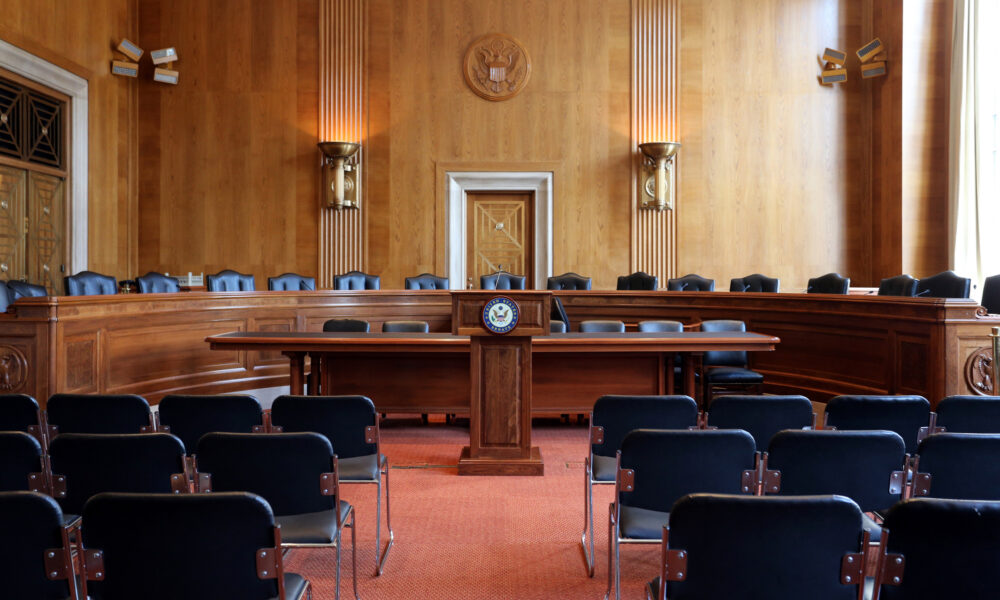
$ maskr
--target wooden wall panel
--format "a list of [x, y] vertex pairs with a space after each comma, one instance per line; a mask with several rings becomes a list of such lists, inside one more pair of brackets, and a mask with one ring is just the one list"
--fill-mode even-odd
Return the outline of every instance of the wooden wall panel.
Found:
[[92, 270], [112, 274], [122, 278], [135, 274], [136, 241], [133, 235], [136, 197], [136, 81], [110, 75], [109, 69], [114, 47], [122, 37], [137, 38], [137, 0], [94, 0], [67, 2], [63, 0], [4, 0], [0, 14], [0, 38], [88, 80], [89, 88], [88, 209], [89, 235], [88, 267]]
[[140, 0], [139, 44], [148, 50], [173, 45], [178, 51], [179, 86], [158, 85], [146, 78], [139, 82], [139, 152], [142, 172], [139, 220], [139, 270], [212, 273], [227, 268], [255, 274], [259, 288], [266, 287], [266, 277], [290, 271], [314, 277], [317, 273], [318, 188], [320, 178], [318, 142], [318, 2], [314, 0], [278, 0], [263, 2], [251, 0]]

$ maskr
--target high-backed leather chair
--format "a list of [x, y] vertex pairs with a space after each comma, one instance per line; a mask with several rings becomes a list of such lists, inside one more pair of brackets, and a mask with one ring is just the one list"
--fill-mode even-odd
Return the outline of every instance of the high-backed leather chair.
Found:
[[[703, 401], [706, 408], [710, 405], [713, 395], [717, 388], [733, 388], [751, 390], [758, 394], [763, 381], [763, 375], [748, 368], [748, 359], [746, 351], [708, 351], [703, 354], [702, 360], [703, 370]], [[732, 320], [708, 320], [701, 323], [701, 332], [746, 332], [744, 321]]]
[[180, 288], [178, 280], [173, 277], [167, 276], [157, 272], [150, 272], [136, 279], [139, 293], [166, 293], [179, 292]]
[[850, 277], [844, 277], [837, 273], [830, 273], [816, 278], [809, 278], [806, 293], [841, 294], [847, 294], [850, 286]]
[[524, 290], [526, 287], [526, 277], [503, 272], [490, 275], [483, 275], [480, 279], [480, 288], [486, 290], [496, 289], [507, 290]]
[[689, 274], [682, 277], [668, 280], [668, 291], [714, 291], [714, 287], [715, 283], [713, 279], [704, 278], [696, 274]]
[[294, 273], [285, 273], [276, 277], [268, 277], [268, 289], [274, 291], [313, 291], [316, 289], [315, 278], [302, 276]]
[[619, 276], [617, 282], [617, 290], [657, 290], [658, 278], [640, 271], [626, 276]]
[[551, 301], [550, 320], [560, 321], [565, 324], [565, 331], [567, 332], [571, 331], [570, 323], [568, 316], [560, 299], [554, 295], [553, 296]]
[[6, 286], [10, 293], [10, 300], [13, 302], [22, 297], [44, 297], [48, 295], [47, 289], [43, 286], [20, 281], [8, 281]]
[[878, 295], [883, 296], [898, 296], [909, 297], [915, 295], [918, 280], [906, 274], [902, 274], [897, 276], [881, 280], [878, 290]]
[[371, 275], [358, 271], [351, 271], [334, 277], [334, 290], [380, 290], [380, 277], [376, 275]]
[[369, 322], [365, 320], [349, 319], [330, 319], [324, 322], [323, 329], [324, 332], [344, 332], [367, 333], [371, 330]]
[[74, 275], [64, 277], [67, 295], [71, 296], [94, 295], [109, 295], [116, 294], [118, 290], [117, 282], [115, 278], [90, 271], [84, 271]]
[[572, 272], [568, 272], [561, 275], [547, 278], [547, 289], [552, 290], [592, 290], [592, 279], [589, 277], [585, 277]]
[[449, 289], [449, 279], [446, 277], [441, 277], [428, 273], [423, 273], [417, 276], [405, 278], [405, 289], [412, 290], [429, 289], [433, 290], [442, 289]]
[[945, 271], [935, 275], [921, 279], [917, 284], [915, 295], [922, 296], [944, 298], [969, 298], [970, 294], [971, 283], [971, 279], [961, 277], [952, 271]]
[[255, 291], [255, 282], [253, 274], [242, 274], [232, 270], [223, 270], [216, 274], [207, 275], [207, 291], [213, 292], [224, 291]]
[[731, 279], [730, 292], [754, 292], [779, 293], [780, 281], [778, 278], [773, 278], [760, 274], [754, 274], [744, 277]]

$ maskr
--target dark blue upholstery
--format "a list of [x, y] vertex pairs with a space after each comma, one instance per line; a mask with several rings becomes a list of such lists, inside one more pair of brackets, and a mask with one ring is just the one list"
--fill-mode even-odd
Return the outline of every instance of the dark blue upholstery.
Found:
[[330, 442], [337, 457], [342, 459], [375, 454], [377, 445], [365, 442], [365, 427], [377, 425], [377, 417], [375, 407], [371, 399], [364, 396], [299, 396], [283, 395], [274, 400], [271, 412], [271, 421], [273, 425], [282, 427], [285, 433], [313, 431], [324, 435]]
[[118, 293], [118, 286], [115, 278], [90, 271], [84, 271], [75, 275], [65, 277], [66, 294], [70, 296], [95, 295], [110, 295]]
[[683, 332], [683, 325], [680, 321], [664, 320], [647, 320], [638, 322], [638, 332]]
[[6, 312], [8, 308], [13, 302], [12, 293], [7, 286], [5, 282], [0, 282], [0, 313]]
[[755, 292], [778, 293], [780, 286], [780, 280], [776, 278], [771, 278], [758, 273], [741, 278], [735, 278], [731, 279], [730, 292]]
[[149, 272], [136, 280], [139, 293], [166, 293], [179, 292], [180, 288], [178, 280], [174, 277], [167, 276], [156, 272]]
[[387, 321], [383, 323], [382, 331], [388, 333], [392, 332], [399, 333], [429, 333], [429, 323], [422, 321]]
[[480, 288], [485, 290], [494, 289], [508, 289], [521, 290], [525, 289], [526, 283], [526, 277], [507, 273], [499, 273], [490, 275], [483, 275], [480, 279]]
[[623, 276], [619, 276], [617, 280], [617, 290], [657, 290], [658, 278], [647, 274], [643, 272], [637, 272], [630, 275]]
[[255, 282], [253, 274], [244, 274], [231, 270], [223, 270], [216, 274], [207, 275], [207, 291], [214, 292], [245, 291], [255, 291]]
[[49, 398], [46, 409], [48, 424], [58, 428], [58, 433], [141, 433], [143, 428], [152, 426], [150, 407], [145, 399], [137, 395], [69, 394], [55, 394]]
[[900, 435], [906, 444], [906, 452], [912, 454], [917, 451], [917, 439], [920, 428], [928, 426], [930, 413], [930, 403], [922, 396], [852, 395], [843, 395], [831, 399], [827, 404], [825, 425], [840, 430], [864, 430], [881, 429], [893, 431]]
[[334, 279], [334, 290], [376, 290], [380, 289], [380, 277], [375, 275], [371, 275], [358, 271], [350, 271], [350, 272], [335, 276]]
[[64, 600], [75, 596], [76, 585], [69, 577], [56, 580], [47, 579], [44, 558], [48, 550], [56, 550], [67, 557], [69, 549], [64, 547], [62, 535], [63, 527], [63, 514], [54, 500], [42, 494], [25, 491], [0, 492], [0, 583], [0, 596], [11, 599], [52, 600]]
[[30, 478], [34, 473], [38, 486], [41, 490], [42, 478], [42, 447], [34, 437], [22, 431], [0, 431], [0, 491], [26, 491], [32, 489]]
[[695, 274], [689, 274], [679, 278], [669, 279], [667, 287], [668, 291], [714, 291], [715, 283], [713, 279], [708, 279]]
[[625, 326], [624, 322], [615, 320], [586, 320], [580, 322], [580, 332], [589, 333], [605, 332], [606, 333], [625, 333]]
[[550, 320], [550, 333], [566, 333], [566, 325], [564, 322], [557, 320]]
[[950, 396], [941, 400], [936, 407], [937, 419], [935, 424], [949, 432], [974, 433], [1000, 433], [1000, 397], [994, 396]]
[[986, 309], [989, 314], [1000, 314], [1000, 275], [994, 275], [986, 278], [983, 288], [983, 292], [981, 305]]
[[787, 429], [801, 429], [813, 426], [814, 418], [812, 403], [803, 396], [796, 395], [778, 396], [756, 395], [730, 395], [717, 397], [711, 404], [707, 422], [708, 426], [723, 429], [742, 429], [753, 435], [758, 451], [766, 451], [771, 438], [780, 431]]
[[428, 273], [423, 273], [417, 276], [405, 278], [405, 289], [412, 290], [418, 290], [429, 289], [434, 290], [449, 289], [449, 279], [446, 277], [441, 277]]
[[550, 316], [550, 320], [555, 320], [562, 321], [565, 325], [567, 332], [571, 330], [570, 322], [568, 316], [560, 299], [554, 295], [551, 297]]
[[[1000, 434], [939, 433], [928, 436], [921, 442], [918, 449], [919, 459], [917, 472], [930, 475], [928, 497], [977, 500], [1000, 500]], [[919, 487], [915, 481], [914, 488]]]
[[302, 276], [294, 273], [285, 273], [276, 277], [272, 277], [268, 278], [268, 289], [274, 291], [314, 291], [316, 288], [315, 278]]
[[945, 271], [932, 276], [921, 279], [917, 284], [915, 295], [918, 296], [948, 298], [970, 298], [971, 279], [967, 278], [961, 277], [952, 271]]
[[568, 272], [558, 276], [547, 277], [547, 289], [552, 290], [588, 290], [592, 289], [592, 279], [589, 277], [585, 277], [572, 272]]
[[830, 273], [816, 278], [809, 278], [806, 293], [839, 294], [848, 294], [850, 283], [850, 278], [844, 277], [837, 273]]
[[368, 321], [351, 319], [331, 319], [324, 322], [323, 329], [324, 332], [353, 332], [366, 333], [370, 331], [370, 325]]
[[622, 441], [629, 432], [636, 429], [677, 429], [684, 430], [697, 425], [698, 409], [694, 400], [687, 396], [643, 396], [607, 395], [600, 398], [594, 403], [592, 425], [604, 427], [604, 443], [592, 445], [593, 454], [613, 459], [620, 448]]
[[898, 296], [909, 297], [915, 294], [918, 281], [914, 278], [906, 274], [902, 274], [891, 278], [882, 279], [878, 291], [878, 295], [883, 296]]
[[33, 426], [37, 428], [40, 424], [39, 406], [36, 400], [30, 396], [23, 394], [0, 394], [0, 431], [17, 431], [28, 432], [29, 428]]
[[20, 281], [8, 281], [6, 286], [10, 295], [10, 301], [13, 302], [22, 297], [44, 297], [48, 295], [47, 289], [43, 286]]
[[189, 452], [193, 453], [201, 436], [209, 432], [221, 432], [252, 433], [255, 427], [263, 427], [263, 410], [258, 400], [250, 395], [167, 395], [158, 404], [158, 421], [161, 427], [168, 426], [170, 433], [180, 438]]

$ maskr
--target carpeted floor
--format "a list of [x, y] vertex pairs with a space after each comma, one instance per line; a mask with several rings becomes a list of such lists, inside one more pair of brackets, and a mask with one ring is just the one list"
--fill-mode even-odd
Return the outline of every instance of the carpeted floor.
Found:
[[[436, 422], [424, 426], [417, 420], [389, 418], [382, 426], [383, 449], [392, 464], [390, 477], [393, 522], [396, 540], [382, 576], [374, 577], [375, 485], [347, 485], [342, 494], [358, 510], [358, 589], [363, 600], [515, 599], [520, 600], [603, 598], [607, 576], [607, 512], [614, 486], [595, 486], [597, 569], [594, 579], [586, 577], [579, 540], [583, 524], [583, 464], [588, 436], [587, 426], [535, 420], [532, 442], [540, 447], [545, 465], [544, 477], [458, 477], [455, 465], [462, 446], [468, 444], [468, 428]], [[313, 582], [315, 599], [334, 599], [334, 562], [331, 550], [294, 549], [286, 559], [286, 571], [301, 573]], [[622, 598], [645, 598], [644, 583], [657, 573], [659, 546], [623, 546]], [[345, 536], [341, 597], [351, 599], [349, 531]]]

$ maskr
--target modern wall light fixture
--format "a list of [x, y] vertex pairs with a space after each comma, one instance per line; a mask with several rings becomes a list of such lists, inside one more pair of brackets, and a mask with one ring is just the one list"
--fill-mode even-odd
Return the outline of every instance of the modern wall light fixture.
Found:
[[[153, 79], [157, 82], [176, 85], [178, 82], [179, 72], [172, 69], [172, 63], [179, 59], [175, 47], [168, 48], [151, 51], [150, 55], [154, 64], [156, 66]], [[166, 65], [162, 68], [158, 65]]]
[[359, 208], [358, 181], [359, 172], [356, 164], [348, 164], [348, 160], [357, 153], [361, 144], [350, 142], [333, 141], [329, 142], [321, 142], [317, 145], [324, 155], [323, 164], [323, 198], [326, 206], [338, 210], [345, 208]]
[[132, 42], [123, 38], [115, 49], [130, 60], [113, 60], [111, 64], [111, 74], [118, 76], [136, 78], [138, 74], [138, 62], [143, 53], [142, 49]]
[[639, 145], [639, 149], [646, 158], [643, 162], [641, 177], [642, 185], [642, 198], [640, 202], [640, 207], [660, 211], [673, 208], [670, 186], [670, 176], [672, 172], [673, 159], [682, 144], [675, 142], [648, 142]]

